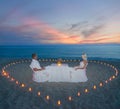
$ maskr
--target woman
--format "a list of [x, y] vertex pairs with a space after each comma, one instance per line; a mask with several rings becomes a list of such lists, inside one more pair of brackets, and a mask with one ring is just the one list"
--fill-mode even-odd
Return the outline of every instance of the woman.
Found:
[[81, 61], [79, 66], [75, 67], [76, 68], [72, 71], [71, 76], [71, 82], [86, 82], [88, 79], [86, 75], [86, 68], [88, 64], [87, 57], [88, 56], [84, 53], [82, 56], [82, 61]]

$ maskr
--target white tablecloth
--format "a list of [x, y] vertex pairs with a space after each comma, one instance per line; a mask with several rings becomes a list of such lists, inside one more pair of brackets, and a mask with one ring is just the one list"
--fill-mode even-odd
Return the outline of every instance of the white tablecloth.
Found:
[[60, 65], [62, 66], [55, 65], [47, 66], [45, 69], [46, 71], [49, 75], [48, 82], [70, 82], [71, 80], [71, 75], [70, 75], [73, 68], [72, 68], [65, 64]]
[[49, 66], [47, 66], [46, 65], [45, 70], [35, 72], [33, 75], [33, 80], [37, 82], [47, 82], [45, 81], [52, 82], [86, 82], [88, 80], [86, 74], [86, 69], [80, 69], [76, 70], [72, 67], [70, 67], [66, 64], [61, 64], [63, 65], [59, 66], [57, 64], [53, 64]]

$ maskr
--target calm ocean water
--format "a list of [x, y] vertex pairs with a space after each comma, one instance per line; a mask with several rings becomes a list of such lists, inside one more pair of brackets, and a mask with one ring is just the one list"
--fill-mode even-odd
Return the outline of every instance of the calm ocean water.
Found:
[[78, 58], [80, 57], [82, 53], [87, 53], [88, 57], [89, 58], [93, 58], [100, 59], [98, 58], [115, 59], [120, 59], [120, 44], [101, 44], [96, 45], [45, 45], [29, 46], [0, 46], [0, 57], [3, 58], [31, 58], [31, 54], [33, 53], [37, 53], [40, 59], [41, 58]]

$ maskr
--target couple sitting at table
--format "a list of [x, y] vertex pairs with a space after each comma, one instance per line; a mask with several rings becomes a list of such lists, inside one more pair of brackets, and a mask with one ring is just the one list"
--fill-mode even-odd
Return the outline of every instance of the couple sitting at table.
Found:
[[40, 66], [40, 64], [37, 59], [37, 55], [36, 54], [32, 54], [32, 61], [30, 65], [31, 70], [32, 68], [33, 74], [33, 81], [38, 82], [86, 82], [88, 80], [86, 74], [86, 68], [88, 64], [87, 59], [87, 55], [85, 54], [82, 55], [82, 59], [84, 59], [79, 63], [81, 64], [75, 67], [70, 67], [66, 64], [61, 65], [63, 64], [61, 64], [61, 60], [59, 60], [58, 65], [56, 64], [48, 66], [44, 67], [46, 68]]

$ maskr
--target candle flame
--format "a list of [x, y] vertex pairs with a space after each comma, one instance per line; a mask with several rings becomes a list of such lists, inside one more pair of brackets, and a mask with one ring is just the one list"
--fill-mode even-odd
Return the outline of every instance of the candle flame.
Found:
[[40, 96], [40, 92], [38, 92], [38, 96]]
[[72, 99], [72, 97], [70, 96], [68, 98], [70, 102]]
[[50, 99], [49, 95], [47, 95], [46, 98], [48, 101]]
[[59, 99], [57, 103], [59, 105], [61, 105], [61, 101]]
[[94, 85], [93, 88], [96, 89], [96, 85]]

